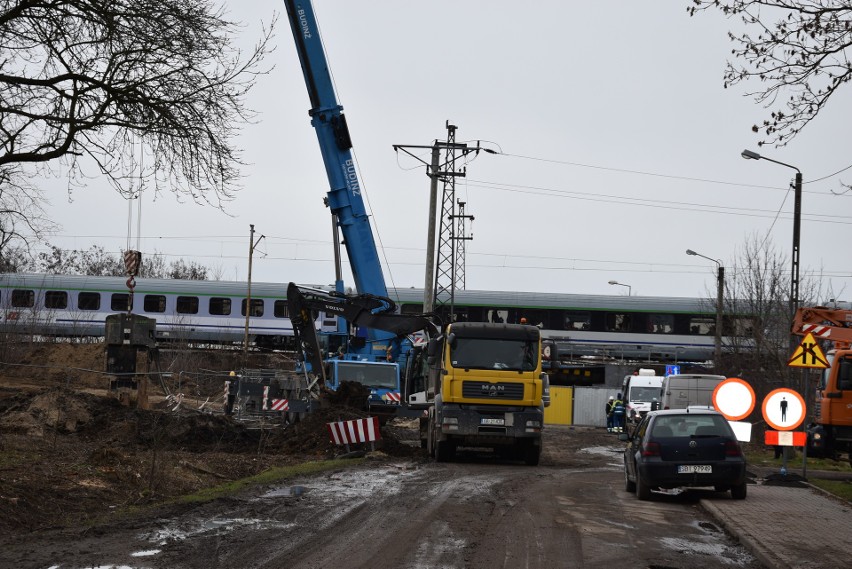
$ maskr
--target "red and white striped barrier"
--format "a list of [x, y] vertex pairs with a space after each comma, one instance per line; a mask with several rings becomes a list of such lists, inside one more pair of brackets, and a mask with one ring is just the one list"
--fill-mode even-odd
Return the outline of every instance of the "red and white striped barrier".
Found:
[[274, 411], [289, 411], [289, 403], [287, 399], [272, 399], [271, 409]]
[[351, 443], [357, 443], [372, 442], [381, 439], [378, 417], [369, 417], [369, 418], [327, 423], [331, 442], [340, 445], [347, 445]]
[[400, 403], [401, 399], [401, 396], [399, 392], [387, 392], [381, 397], [385, 401], [395, 403]]
[[831, 334], [831, 327], [822, 325], [812, 324], [803, 324], [802, 327], [803, 332], [810, 333], [817, 337], [824, 338], [830, 338]]

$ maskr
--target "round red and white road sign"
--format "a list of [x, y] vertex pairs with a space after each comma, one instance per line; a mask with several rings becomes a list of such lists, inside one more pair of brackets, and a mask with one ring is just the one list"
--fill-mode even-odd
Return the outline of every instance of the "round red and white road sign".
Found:
[[804, 421], [806, 406], [803, 398], [799, 393], [787, 388], [779, 388], [769, 393], [764, 400], [762, 408], [764, 418], [769, 426], [780, 431], [788, 431], [796, 428]]
[[738, 421], [750, 415], [754, 408], [756, 403], [756, 397], [753, 389], [748, 382], [739, 378], [728, 378], [717, 385], [713, 392], [712, 401], [715, 408], [730, 421]]

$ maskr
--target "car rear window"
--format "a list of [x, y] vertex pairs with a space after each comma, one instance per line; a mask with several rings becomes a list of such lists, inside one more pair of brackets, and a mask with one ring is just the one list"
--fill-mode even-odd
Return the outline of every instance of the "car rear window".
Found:
[[655, 421], [652, 431], [653, 436], [658, 437], [724, 436], [731, 436], [730, 428], [723, 416], [714, 415], [675, 415], [671, 416], [658, 417]]

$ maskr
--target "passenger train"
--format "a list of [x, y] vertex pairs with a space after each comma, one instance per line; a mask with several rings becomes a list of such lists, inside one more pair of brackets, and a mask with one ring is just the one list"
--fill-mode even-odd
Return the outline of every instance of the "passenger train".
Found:
[[[696, 298], [593, 295], [547, 293], [460, 290], [455, 292], [452, 320], [519, 323], [523, 320], [541, 328], [543, 337], [555, 340], [562, 358], [592, 357], [657, 361], [705, 361], [712, 359], [715, 345], [716, 310], [714, 300]], [[419, 313], [423, 308], [423, 289], [395, 289], [395, 298], [403, 313]], [[751, 318], [741, 315], [725, 315], [723, 322], [723, 335], [735, 334], [749, 337], [752, 327]], [[449, 322], [449, 309], [445, 306], [437, 311], [443, 322]], [[723, 347], [729, 339], [723, 336]]]
[[[712, 358], [715, 338], [715, 305], [709, 299], [460, 290], [454, 294], [453, 320], [516, 323], [524, 321], [542, 327], [543, 336], [555, 341], [563, 358], [592, 357], [662, 361], [704, 361]], [[106, 315], [127, 310], [130, 297], [125, 278], [71, 275], [1, 274], [0, 279], [0, 323], [4, 328], [50, 336], [103, 336]], [[241, 344], [245, 337], [248, 283], [216, 281], [137, 279], [131, 312], [156, 319], [158, 339]], [[249, 342], [263, 348], [290, 347], [293, 335], [286, 298], [286, 284], [251, 283]], [[423, 304], [423, 289], [398, 288], [388, 291], [402, 313], [421, 313]], [[748, 335], [752, 327], [748, 316], [726, 315], [722, 333]], [[315, 324], [320, 333], [337, 331], [336, 316], [319, 314]], [[444, 323], [449, 321], [449, 307], [443, 306], [437, 312]]]
[[[125, 278], [75, 275], [28, 274], [0, 274], [0, 330], [53, 336], [104, 336], [106, 315], [127, 312], [132, 298]], [[225, 344], [241, 344], [245, 341], [248, 286], [243, 282], [149, 279], [136, 279], [130, 311], [156, 320], [156, 339]], [[263, 348], [283, 348], [292, 346], [293, 328], [289, 318], [285, 284], [251, 283], [249, 342]], [[337, 328], [336, 318], [319, 314], [315, 326], [322, 332], [334, 332]]]

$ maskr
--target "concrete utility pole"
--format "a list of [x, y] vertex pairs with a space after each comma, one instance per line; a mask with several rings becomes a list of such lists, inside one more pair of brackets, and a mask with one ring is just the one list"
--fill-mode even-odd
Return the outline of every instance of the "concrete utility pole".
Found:
[[[464, 215], [463, 209], [458, 215], [455, 210], [455, 178], [466, 175], [466, 169], [457, 170], [455, 166], [456, 161], [470, 153], [482, 151], [491, 152], [478, 146], [469, 149], [468, 144], [459, 144], [455, 142], [455, 132], [458, 128], [447, 121], [446, 126], [448, 132], [447, 141], [435, 141], [432, 146], [414, 145], [393, 145], [394, 150], [404, 152], [427, 166], [427, 174], [430, 178], [430, 201], [428, 227], [423, 312], [428, 313], [434, 311], [436, 304], [449, 304], [452, 313], [453, 299], [458, 275], [464, 276], [464, 270], [457, 271], [457, 263], [464, 263], [463, 246], [459, 252], [457, 244], [462, 239], [471, 239], [463, 235], [456, 235], [457, 230], [464, 231], [464, 219], [473, 220], [473, 216]], [[436, 233], [438, 183], [440, 179], [444, 184], [440, 234]], [[412, 153], [412, 149], [431, 149], [431, 163], [427, 163], [421, 158]], [[438, 247], [438, 261], [436, 265], [435, 259], [436, 243]], [[440, 159], [443, 150], [445, 159]], [[443, 297], [443, 302], [437, 302]]]
[[250, 224], [250, 236], [248, 262], [247, 291], [247, 295], [245, 311], [245, 325], [244, 348], [244, 365], [246, 365], [249, 340], [249, 328], [252, 305], [251, 289], [252, 273], [253, 253], [257, 245], [265, 236], [261, 235], [255, 243], [254, 238], [255, 229], [253, 224]]

